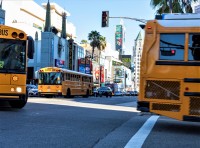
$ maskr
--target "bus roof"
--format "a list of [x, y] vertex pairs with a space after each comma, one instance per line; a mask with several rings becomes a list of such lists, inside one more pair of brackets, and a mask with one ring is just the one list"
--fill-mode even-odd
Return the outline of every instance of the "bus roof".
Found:
[[[51, 72], [47, 70], [51, 69], [60, 70], [60, 71], [65, 72], [76, 74], [86, 76], [92, 77], [93, 75], [92, 74], [88, 74], [75, 71], [63, 68], [55, 67], [44, 67], [39, 70], [44, 70], [45, 68], [45, 72]], [[54, 71], [53, 70], [53, 72], [54, 72]]]
[[200, 21], [200, 14], [196, 13], [168, 13], [170, 14], [165, 13], [164, 14], [158, 15], [156, 15], [155, 19], [164, 20], [192, 20], [199, 19]]
[[167, 13], [160, 15], [156, 15], [155, 19], [157, 20], [159, 24], [165, 27], [200, 27], [200, 14], [194, 13], [188, 13], [182, 14], [184, 13], [166, 14]]

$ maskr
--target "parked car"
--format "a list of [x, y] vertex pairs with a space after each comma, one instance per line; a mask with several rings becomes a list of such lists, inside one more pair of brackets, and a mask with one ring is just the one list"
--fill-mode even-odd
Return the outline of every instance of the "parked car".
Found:
[[116, 96], [123, 96], [123, 93], [120, 91], [115, 91], [114, 94]]
[[98, 90], [98, 94], [100, 97], [104, 96], [108, 97], [108, 96], [112, 97], [112, 89], [109, 87], [103, 86], [105, 87], [100, 87]]
[[33, 88], [29, 90], [28, 95], [29, 96], [38, 96], [38, 89], [37, 88]]
[[134, 91], [127, 91], [126, 95], [129, 96], [134, 96], [135, 92], [134, 94]]
[[138, 96], [138, 91], [134, 91], [134, 96]]
[[94, 88], [92, 92], [93, 97], [94, 96], [97, 96], [98, 94], [98, 88]]

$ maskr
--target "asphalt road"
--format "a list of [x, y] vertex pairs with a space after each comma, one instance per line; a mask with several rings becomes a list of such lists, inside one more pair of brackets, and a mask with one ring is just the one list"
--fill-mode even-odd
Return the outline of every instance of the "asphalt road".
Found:
[[164, 117], [149, 114], [142, 114], [136, 111], [136, 97], [116, 97], [108, 98], [104, 97], [100, 98], [93, 97], [87, 98], [75, 98], [71, 99], [57, 98], [39, 98], [33, 97], [28, 100], [27, 106], [20, 110], [9, 108], [6, 103], [1, 103], [0, 114], [1, 119], [0, 122], [0, 148], [69, 148], [124, 148], [122, 147], [131, 148], [140, 147], [147, 148], [184, 147], [199, 147], [200, 143], [200, 127], [199, 123], [191, 122], [183, 122]]

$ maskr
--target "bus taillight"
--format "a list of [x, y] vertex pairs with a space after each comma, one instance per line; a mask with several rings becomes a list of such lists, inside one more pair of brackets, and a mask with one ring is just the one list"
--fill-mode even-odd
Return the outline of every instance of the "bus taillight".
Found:
[[13, 32], [12, 35], [13, 38], [17, 38], [17, 35], [19, 35], [15, 32]]
[[190, 89], [187, 87], [186, 86], [185, 91], [188, 91]]
[[19, 36], [20, 39], [23, 39], [24, 37], [24, 33], [20, 33]]
[[152, 29], [152, 27], [150, 26], [148, 26], [147, 29]]

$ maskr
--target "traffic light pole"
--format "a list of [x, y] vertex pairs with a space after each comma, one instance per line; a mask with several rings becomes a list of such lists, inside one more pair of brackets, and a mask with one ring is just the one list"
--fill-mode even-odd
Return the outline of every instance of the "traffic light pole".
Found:
[[146, 24], [147, 20], [143, 19], [140, 19], [128, 17], [108, 17], [111, 18], [117, 18], [128, 19], [138, 21]]
[[102, 11], [102, 17], [101, 15], [102, 21], [102, 22], [101, 26], [104, 27], [108, 27], [109, 25], [109, 18], [117, 18], [124, 19], [128, 19], [141, 22], [145, 24], [146, 24], [147, 20], [143, 19], [134, 18], [128, 17], [110, 17], [109, 15], [109, 11]]

